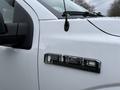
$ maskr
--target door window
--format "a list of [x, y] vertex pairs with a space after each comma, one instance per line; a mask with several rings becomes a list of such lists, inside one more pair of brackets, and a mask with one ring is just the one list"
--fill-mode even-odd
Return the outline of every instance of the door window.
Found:
[[6, 0], [0, 0], [0, 13], [2, 13], [5, 23], [8, 23], [13, 21], [13, 16], [14, 8], [8, 4]]

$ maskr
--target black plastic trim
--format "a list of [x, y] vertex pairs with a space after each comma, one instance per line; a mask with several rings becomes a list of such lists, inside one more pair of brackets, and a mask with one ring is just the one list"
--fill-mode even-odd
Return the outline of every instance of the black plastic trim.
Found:
[[[33, 30], [34, 28], [32, 19], [25, 9], [22, 7], [16, 2], [15, 1], [14, 12], [14, 18], [13, 22], [16, 23], [26, 23], [28, 27], [24, 29], [28, 29], [26, 30], [27, 32], [26, 36], [25, 36], [23, 41], [20, 40], [22, 39], [18, 39], [20, 42], [15, 45], [14, 48], [25, 49], [29, 50], [30, 49], [31, 49], [33, 41]], [[21, 29], [23, 29], [22, 27]]]

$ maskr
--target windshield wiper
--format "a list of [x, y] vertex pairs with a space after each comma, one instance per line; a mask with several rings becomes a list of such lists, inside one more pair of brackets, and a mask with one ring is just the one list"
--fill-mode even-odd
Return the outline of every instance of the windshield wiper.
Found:
[[73, 11], [67, 11], [62, 13], [64, 14], [62, 15], [63, 17], [67, 14], [69, 16], [80, 16], [80, 15], [85, 17], [89, 17], [87, 16], [92, 17], [102, 17], [104, 16], [100, 13], [93, 12], [93, 13], [85, 11], [87, 12], [85, 12]]

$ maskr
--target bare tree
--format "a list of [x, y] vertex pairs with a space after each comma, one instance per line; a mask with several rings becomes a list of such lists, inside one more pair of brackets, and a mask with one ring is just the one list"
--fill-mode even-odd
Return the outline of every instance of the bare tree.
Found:
[[76, 3], [81, 6], [82, 6], [91, 12], [95, 11], [94, 10], [94, 6], [90, 5], [84, 0], [74, 0], [75, 2]]
[[120, 0], [115, 0], [113, 4], [111, 6], [110, 10], [108, 11], [108, 15], [111, 16], [120, 16]]

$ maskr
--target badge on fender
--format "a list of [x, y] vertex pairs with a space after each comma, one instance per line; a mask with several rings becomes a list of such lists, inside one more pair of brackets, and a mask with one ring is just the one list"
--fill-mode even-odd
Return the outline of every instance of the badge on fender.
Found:
[[44, 63], [47, 64], [52, 64], [62, 66], [74, 68], [82, 70], [96, 73], [100, 73], [101, 69], [101, 62], [99, 60], [90, 58], [79, 57], [66, 55], [57, 54], [53, 54], [47, 53], [46, 55], [45, 53], [44, 59]]

